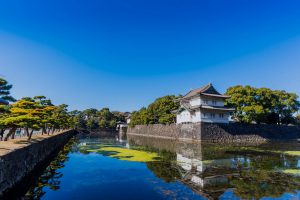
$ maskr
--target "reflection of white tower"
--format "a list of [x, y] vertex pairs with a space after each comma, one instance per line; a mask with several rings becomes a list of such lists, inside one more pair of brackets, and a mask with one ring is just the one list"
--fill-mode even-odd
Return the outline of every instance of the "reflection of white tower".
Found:
[[88, 145], [84, 142], [81, 143], [77, 146], [81, 147], [79, 146], [84, 146]]
[[[228, 177], [227, 179], [228, 174], [217, 174], [208, 176], [204, 176], [203, 174], [205, 170], [213, 167], [214, 168], [229, 168], [233, 169], [236, 167], [235, 162], [233, 159], [227, 159], [209, 160], [203, 161], [199, 159], [185, 157], [184, 155], [177, 153], [177, 162], [180, 167], [185, 170], [184, 174], [183, 179], [188, 180], [192, 183], [202, 188], [206, 185], [214, 185], [226, 183], [228, 182]], [[235, 174], [230, 174], [233, 175]]]
[[201, 160], [193, 158], [193, 159], [186, 157], [181, 154], [178, 153], [177, 156], [177, 163], [184, 169], [188, 171], [191, 171], [189, 170], [195, 169], [199, 172], [203, 172], [205, 170], [203, 164], [203, 162]]
[[186, 157], [181, 154], [177, 154], [177, 162], [180, 167], [187, 171], [184, 177], [189, 177], [190, 181], [196, 185], [203, 187], [204, 187], [204, 179], [199, 176], [197, 172], [198, 172], [202, 173], [205, 169], [205, 166], [203, 165], [203, 161], [199, 160], [201, 159], [190, 158]]

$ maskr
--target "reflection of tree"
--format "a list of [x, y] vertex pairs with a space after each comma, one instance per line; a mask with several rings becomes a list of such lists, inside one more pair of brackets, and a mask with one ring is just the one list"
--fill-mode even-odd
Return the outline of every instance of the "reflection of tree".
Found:
[[[286, 169], [294, 170], [299, 169], [298, 165], [299, 157], [286, 155], [280, 152], [300, 150], [298, 143], [285, 145], [286, 143], [282, 144], [272, 143], [247, 145], [241, 144], [237, 145], [233, 144], [195, 143], [177, 143], [171, 140], [170, 142], [158, 139], [138, 137], [132, 137], [130, 141], [133, 144], [154, 147], [161, 152], [163, 148], [173, 152], [162, 156], [164, 162], [147, 163], [147, 167], [158, 177], [167, 182], [178, 181], [186, 185], [194, 191], [199, 194], [210, 199], [217, 199], [223, 192], [229, 188], [233, 188], [236, 195], [242, 199], [258, 199], [262, 197], [279, 197], [286, 193], [293, 193], [300, 188], [300, 177], [285, 174], [279, 171]], [[185, 159], [180, 162], [176, 161], [176, 153], [182, 155]], [[191, 169], [182, 166], [191, 165]], [[193, 167], [193, 160], [199, 160], [197, 161]]]
[[255, 169], [268, 170], [272, 170], [275, 168], [283, 168], [284, 166], [284, 158], [277, 154], [268, 154], [266, 155], [251, 155], [251, 161], [250, 163], [252, 168]]
[[298, 164], [298, 162], [299, 158], [295, 156], [284, 156], [285, 161], [287, 165], [286, 167], [293, 168], [297, 168]]
[[291, 176], [281, 173], [274, 172], [270, 172], [265, 170], [252, 170], [250, 171], [243, 171], [240, 177], [232, 177], [230, 184], [235, 188], [234, 191], [235, 194], [243, 199], [259, 199], [263, 197], [279, 197], [287, 192], [292, 193], [296, 190], [300, 188], [300, 182], [299, 178]]
[[[233, 188], [236, 195], [242, 199], [258, 199], [264, 197], [279, 197], [286, 193], [292, 193], [300, 188], [300, 178], [274, 171], [276, 169], [282, 169], [288, 167], [296, 167], [298, 159], [294, 157], [291, 157], [278, 154], [264, 154], [243, 156], [232, 156], [231, 161], [231, 165], [227, 166], [225, 161], [228, 159], [220, 160], [215, 160], [210, 163], [203, 163], [207, 168], [202, 172], [198, 172], [193, 168], [190, 170], [186, 171], [186, 177], [182, 172], [183, 169], [175, 162], [171, 153], [168, 158], [167, 153], [163, 162], [159, 162], [147, 163], [147, 167], [158, 177], [167, 182], [179, 181], [190, 187], [194, 191], [205, 197], [213, 199], [217, 198], [228, 188]], [[203, 181], [203, 185], [198, 185], [192, 181], [192, 177], [197, 177]]]
[[[163, 179], [167, 183], [175, 181], [181, 178], [181, 175], [177, 165], [176, 164], [175, 159], [176, 161], [176, 154], [165, 150], [160, 150], [162, 151], [156, 151], [162, 159], [158, 162], [151, 162], [147, 163], [147, 167], [153, 172], [156, 177]], [[149, 146], [148, 149], [149, 151]]]
[[29, 189], [25, 196], [29, 199], [39, 199], [45, 194], [44, 187], [48, 187], [52, 190], [58, 190], [60, 187], [60, 183], [61, 183], [60, 179], [63, 175], [62, 173], [58, 171], [60, 168], [64, 167], [64, 162], [68, 160], [69, 159], [68, 155], [70, 151], [71, 151], [74, 144], [76, 142], [75, 139], [71, 139], [58, 154], [45, 170], [44, 172], [39, 178], [37, 182], [33, 187]]
[[170, 183], [168, 182], [173, 182], [181, 178], [181, 175], [177, 168], [170, 162], [149, 162], [148, 164], [147, 162], [147, 167], [153, 172], [155, 176], [164, 180], [165, 182]]

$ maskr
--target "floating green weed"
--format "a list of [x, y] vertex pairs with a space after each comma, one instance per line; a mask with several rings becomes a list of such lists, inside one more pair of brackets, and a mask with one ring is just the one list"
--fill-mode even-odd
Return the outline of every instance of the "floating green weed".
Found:
[[283, 154], [285, 155], [292, 156], [300, 156], [300, 151], [291, 151], [275, 150], [267, 150], [251, 147], [242, 147], [241, 150], [252, 152], [267, 153]]
[[293, 175], [300, 176], [300, 169], [285, 169], [281, 171], [284, 173]]
[[129, 149], [120, 147], [100, 147], [102, 148], [94, 149], [88, 149], [85, 151], [92, 152], [96, 152], [104, 154], [111, 157], [120, 159], [121, 160], [131, 161], [138, 162], [148, 162], [155, 161], [159, 160], [159, 156], [157, 153], [149, 152], [138, 150]]
[[294, 156], [300, 156], [300, 151], [283, 151], [282, 153], [287, 155]]

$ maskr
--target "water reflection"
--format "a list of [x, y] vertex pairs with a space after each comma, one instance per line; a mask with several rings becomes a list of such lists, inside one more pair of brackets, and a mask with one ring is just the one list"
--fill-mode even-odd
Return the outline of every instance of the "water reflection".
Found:
[[148, 163], [149, 169], [153, 171], [155, 175], [163, 179], [168, 182], [173, 181], [179, 181], [186, 185], [199, 194], [209, 199], [224, 199], [228, 198], [257, 199], [268, 197], [288, 199], [287, 194], [291, 198], [299, 199], [298, 189], [300, 191], [300, 179], [295, 173], [294, 175], [283, 173], [289, 169], [295, 169], [299, 170], [299, 156], [291, 156], [284, 153], [290, 150], [294, 152], [299, 151], [299, 144], [295, 143], [289, 144], [285, 143], [281, 144], [258, 144], [253, 146], [239, 145], [241, 146], [229, 145], [224, 145], [201, 143], [183, 143], [167, 140], [157, 140], [135, 136], [128, 139], [131, 146], [140, 145], [147, 147], [153, 147], [158, 151], [163, 151], [167, 149], [174, 156], [168, 156], [167, 163]]
[[[300, 145], [296, 143], [259, 144], [248, 146], [244, 144], [239, 145], [177, 142], [177, 141], [132, 136], [126, 141], [119, 141], [108, 139], [81, 139], [78, 143], [74, 140], [70, 141], [46, 169], [37, 182], [24, 196], [28, 199], [40, 199], [46, 196], [49, 200], [58, 197], [68, 199], [72, 195], [78, 199], [82, 196], [86, 199], [96, 199], [99, 190], [105, 199], [119, 199], [126, 194], [113, 192], [117, 188], [127, 194], [126, 199], [249, 199], [260, 199], [264, 197], [287, 199], [300, 199], [299, 157]], [[73, 163], [68, 163], [69, 168], [64, 167], [70, 155], [72, 151], [71, 159]], [[49, 194], [53, 191], [60, 191], [54, 194], [49, 199]], [[156, 194], [158, 187], [164, 194]], [[91, 189], [90, 194], [85, 195], [85, 190]], [[63, 176], [62, 167], [68, 177]], [[134, 188], [140, 188], [140, 192]]]
[[39, 178], [38, 179], [36, 184], [30, 188], [29, 189], [22, 199], [41, 199], [46, 192], [45, 193], [45, 188], [49, 188], [51, 190], [56, 191], [54, 190], [59, 190], [60, 188], [61, 179], [63, 175], [59, 170], [65, 166], [64, 164], [69, 158], [68, 154], [72, 151], [76, 151], [76, 147], [74, 144], [78, 143], [77, 142], [75, 138], [72, 138], [64, 147], [58, 154], [50, 163]]

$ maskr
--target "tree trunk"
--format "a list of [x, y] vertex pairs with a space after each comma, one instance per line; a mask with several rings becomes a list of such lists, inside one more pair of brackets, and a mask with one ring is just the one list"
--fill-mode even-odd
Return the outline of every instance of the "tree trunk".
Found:
[[32, 129], [29, 134], [28, 140], [31, 140], [32, 136], [34, 130]]
[[52, 130], [52, 136], [54, 134], [55, 130], [54, 126]]
[[10, 132], [5, 136], [4, 141], [7, 141], [10, 136], [15, 133], [15, 132], [17, 128], [12, 128], [8, 131]]
[[25, 132], [27, 137], [29, 137], [29, 128], [25, 127], [27, 128], [24, 128]]
[[46, 125], [42, 127], [42, 135], [47, 133], [46, 129]]
[[11, 138], [11, 139], [15, 139], [15, 133], [16, 132], [12, 133]]
[[48, 130], [47, 134], [49, 135], [51, 131], [51, 128], [48, 128]]
[[4, 140], [3, 139], [3, 137], [5, 130], [6, 129], [1, 129], [0, 132], [0, 141]]

